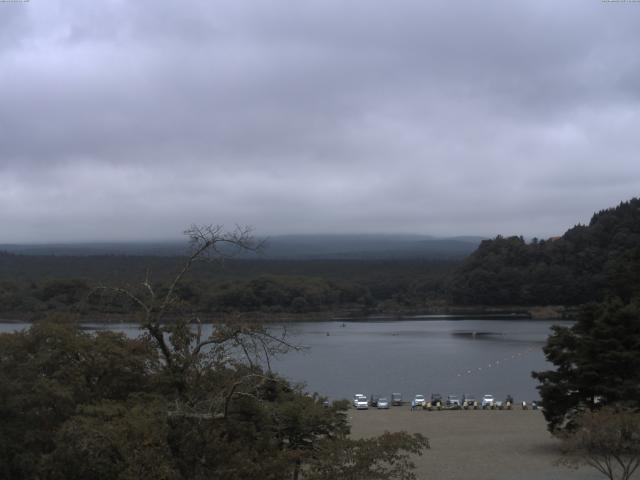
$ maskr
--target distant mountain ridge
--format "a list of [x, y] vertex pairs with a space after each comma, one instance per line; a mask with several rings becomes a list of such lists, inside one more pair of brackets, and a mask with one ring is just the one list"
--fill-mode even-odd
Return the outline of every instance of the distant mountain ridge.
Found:
[[[398, 258], [429, 258], [456, 259], [465, 257], [475, 250], [484, 237], [469, 236], [463, 237], [440, 238], [424, 235], [338, 235], [288, 235], [276, 236], [265, 239], [265, 246], [260, 256], [266, 259], [375, 259]], [[12, 244], [0, 245], [0, 251], [16, 254], [29, 255], [85, 256], [99, 255], [174, 256], [185, 255], [188, 251], [188, 244], [179, 242], [117, 243], [99, 243], [55, 244], [28, 245]]]

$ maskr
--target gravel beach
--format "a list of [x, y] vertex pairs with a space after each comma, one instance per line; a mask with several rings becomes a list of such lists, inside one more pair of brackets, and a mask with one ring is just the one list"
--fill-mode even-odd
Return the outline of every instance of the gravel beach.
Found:
[[553, 464], [559, 458], [558, 443], [548, 432], [542, 413], [538, 411], [517, 409], [509, 411], [458, 410], [452, 411], [411, 411], [409, 407], [395, 407], [388, 410], [373, 409], [357, 411], [352, 409], [349, 413], [353, 439], [378, 435], [386, 431], [397, 431], [404, 430], [411, 433], [421, 433], [429, 438], [432, 448], [416, 459], [418, 478], [443, 480], [454, 479], [483, 480], [594, 480], [604, 478], [597, 472], [589, 468], [575, 470]]

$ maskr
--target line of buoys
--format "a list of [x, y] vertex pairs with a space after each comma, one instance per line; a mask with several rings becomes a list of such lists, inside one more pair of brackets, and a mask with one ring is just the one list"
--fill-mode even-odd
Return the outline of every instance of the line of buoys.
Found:
[[[522, 356], [535, 350], [535, 347], [528, 347], [525, 351], [517, 352], [511, 355], [510, 357], [508, 356], [501, 359], [495, 360], [489, 363], [486, 368], [490, 368], [497, 367], [504, 364], [506, 362], [507, 364], [509, 359], [516, 359]], [[481, 372], [484, 368], [480, 366], [473, 369], [468, 369], [465, 371], [459, 372], [455, 375], [458, 377], [462, 377], [464, 375], [470, 375], [475, 372]]]

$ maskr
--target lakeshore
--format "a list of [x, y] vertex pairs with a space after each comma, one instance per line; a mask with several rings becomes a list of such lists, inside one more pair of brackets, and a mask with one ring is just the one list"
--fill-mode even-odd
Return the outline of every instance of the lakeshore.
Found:
[[[408, 308], [392, 310], [370, 310], [359, 308], [332, 309], [303, 312], [277, 312], [257, 311], [235, 312], [189, 312], [189, 318], [196, 317], [204, 324], [212, 324], [224, 322], [241, 316], [244, 320], [268, 323], [292, 323], [325, 321], [330, 320], [340, 322], [346, 321], [350, 322], [418, 320], [496, 319], [509, 320], [563, 320], [574, 319], [576, 315], [576, 307], [553, 305], [526, 306], [514, 305], [492, 307], [483, 305], [465, 306], [441, 305], [436, 307], [426, 308]], [[80, 314], [67, 311], [53, 312], [57, 319], [68, 317], [69, 321], [84, 324], [100, 323], [109, 324], [135, 323], [141, 320], [140, 314], [132, 313], [115, 313], [95, 312]], [[45, 320], [52, 312], [32, 312], [10, 311], [0, 313], [0, 323], [31, 323]], [[185, 316], [177, 313], [168, 313], [162, 323], [171, 323]]]
[[492, 410], [411, 411], [409, 407], [404, 406], [383, 410], [371, 409], [358, 411], [350, 408], [348, 414], [352, 429], [352, 438], [365, 438], [379, 435], [387, 431], [391, 432], [404, 430], [410, 433], [420, 433], [429, 438], [431, 448], [415, 460], [419, 479], [455, 480], [460, 479], [487, 480], [595, 480], [603, 478], [596, 471], [585, 467], [575, 470], [556, 464], [560, 456], [559, 441], [553, 438], [548, 431], [541, 411], [516, 409], [508, 411]]

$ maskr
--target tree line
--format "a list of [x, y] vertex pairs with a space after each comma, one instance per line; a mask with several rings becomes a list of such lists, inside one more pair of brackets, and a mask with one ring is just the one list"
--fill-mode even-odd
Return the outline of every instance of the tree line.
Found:
[[[194, 266], [192, 275], [182, 283], [176, 293], [187, 308], [202, 314], [214, 314], [234, 312], [305, 313], [341, 309], [396, 311], [405, 308], [425, 308], [444, 299], [446, 276], [455, 263], [417, 260], [381, 261], [325, 261], [231, 260], [219, 267], [206, 264]], [[108, 261], [101, 257], [32, 257], [0, 253], [0, 265], [4, 264], [0, 282], [0, 314], [8, 317], [13, 315], [39, 318], [55, 312], [73, 313], [83, 316], [99, 314], [123, 314], [130, 312], [131, 302], [127, 298], [109, 296], [95, 289], [102, 285], [135, 284], [150, 271], [156, 290], [166, 289], [173, 272], [183, 259], [178, 257], [114, 257]], [[150, 259], [150, 269], [142, 268], [143, 259]], [[21, 275], [12, 275], [10, 271], [21, 270]], [[65, 268], [66, 261], [71, 262], [71, 267]]]

